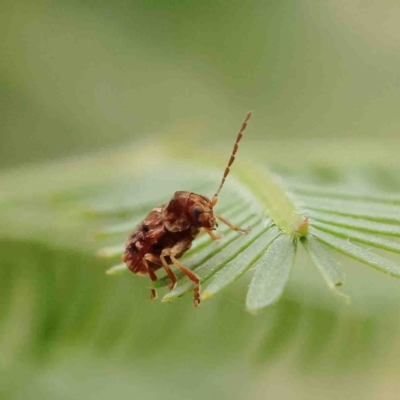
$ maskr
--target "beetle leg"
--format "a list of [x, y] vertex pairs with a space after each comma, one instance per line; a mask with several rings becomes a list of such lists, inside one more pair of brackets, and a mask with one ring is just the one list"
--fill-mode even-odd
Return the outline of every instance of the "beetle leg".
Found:
[[[143, 261], [147, 269], [147, 271], [152, 281], [156, 281], [157, 279], [157, 277], [155, 271], [152, 270], [148, 263], [148, 261], [152, 262], [157, 264], [157, 257], [149, 253], [143, 257]], [[155, 289], [154, 288], [150, 288], [151, 292], [151, 299], [155, 299], [157, 297], [157, 293]]]
[[194, 307], [198, 307], [200, 303], [200, 279], [194, 272], [187, 268], [179, 261], [176, 258], [172, 253], [170, 257], [176, 267], [190, 279], [194, 284], [193, 290], [194, 292], [194, 299], [193, 303]]
[[171, 291], [175, 288], [177, 281], [177, 279], [174, 273], [169, 266], [166, 260], [165, 261], [165, 256], [169, 254], [165, 254], [165, 251], [163, 251], [160, 257], [161, 262], [167, 273], [171, 281], [169, 285], [169, 290]]
[[233, 224], [228, 221], [228, 220], [221, 216], [216, 214], [214, 214], [215, 217], [224, 223], [231, 229], [238, 232], [244, 233], [248, 233], [251, 231], [251, 227], [245, 228], [247, 229], [240, 228]]
[[191, 280], [194, 284], [193, 290], [194, 292], [194, 306], [197, 307], [200, 303], [200, 278], [192, 271], [184, 266], [176, 257], [176, 255], [181, 254], [189, 248], [191, 243], [186, 241], [181, 241], [171, 248], [167, 249], [164, 249], [160, 258], [167, 256], [169, 256], [174, 265]]
[[214, 232], [212, 231], [207, 229], [206, 231], [208, 235], [209, 235], [212, 240], [217, 240], [221, 239], [223, 235], [222, 234], [221, 232]]

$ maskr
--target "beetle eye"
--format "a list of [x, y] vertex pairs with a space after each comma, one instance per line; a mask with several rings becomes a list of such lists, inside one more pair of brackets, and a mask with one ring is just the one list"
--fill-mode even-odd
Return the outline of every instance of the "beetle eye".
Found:
[[195, 206], [192, 211], [192, 214], [194, 221], [198, 221], [200, 216], [203, 212], [202, 208], [198, 206]]

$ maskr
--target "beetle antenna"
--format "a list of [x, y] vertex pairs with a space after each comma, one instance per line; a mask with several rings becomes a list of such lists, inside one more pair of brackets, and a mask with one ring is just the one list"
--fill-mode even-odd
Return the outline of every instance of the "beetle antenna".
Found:
[[247, 123], [251, 117], [252, 113], [253, 112], [248, 112], [242, 125], [238, 135], [236, 139], [232, 153], [226, 168], [222, 179], [218, 189], [214, 195], [212, 199], [212, 205], [215, 206], [218, 200], [218, 196], [224, 184], [226, 179], [229, 174], [231, 165], [232, 165], [235, 159], [235, 156], [237, 152], [239, 143], [243, 136], [243, 134], [247, 126]]

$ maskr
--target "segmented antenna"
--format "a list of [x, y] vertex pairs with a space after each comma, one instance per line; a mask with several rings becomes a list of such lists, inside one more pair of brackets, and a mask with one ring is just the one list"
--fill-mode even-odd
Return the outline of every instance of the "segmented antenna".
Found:
[[230, 168], [233, 163], [235, 159], [235, 155], [237, 152], [239, 143], [243, 136], [243, 134], [247, 126], [247, 123], [251, 117], [252, 113], [253, 112], [248, 112], [239, 132], [239, 133], [236, 139], [232, 153], [220, 184], [218, 189], [214, 195], [212, 199], [212, 204], [213, 206], [217, 203], [218, 199], [219, 192], [220, 192], [230, 171]]

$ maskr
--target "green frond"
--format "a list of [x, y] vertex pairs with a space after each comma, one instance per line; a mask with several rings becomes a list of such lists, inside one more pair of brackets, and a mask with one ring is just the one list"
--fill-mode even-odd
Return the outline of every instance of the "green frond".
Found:
[[[289, 279], [297, 248], [297, 241], [301, 241], [312, 263], [321, 274], [329, 289], [348, 303], [350, 298], [337, 289], [343, 284], [343, 278], [334, 259], [335, 250], [394, 277], [400, 277], [400, 267], [394, 262], [350, 242], [349, 240], [383, 250], [400, 253], [400, 245], [379, 235], [400, 237], [400, 227], [399, 196], [392, 194], [388, 195], [377, 192], [355, 191], [353, 186], [348, 188], [345, 183], [337, 187], [305, 184], [301, 184], [301, 178], [289, 179], [282, 175], [270, 173], [264, 168], [251, 162], [243, 162], [236, 167], [231, 178], [221, 195], [220, 213], [237, 225], [251, 225], [253, 229], [250, 235], [241, 236], [225, 227], [220, 227], [224, 237], [215, 244], [206, 234], [194, 241], [193, 248], [182, 257], [182, 263], [196, 273], [201, 281], [201, 299], [207, 300], [225, 289], [249, 270], [255, 270], [247, 296], [246, 308], [253, 313], [274, 303], [282, 294]], [[110, 216], [118, 216], [120, 222], [98, 232], [103, 239], [121, 236], [125, 241], [130, 226], [145, 216], [144, 207], [132, 207], [128, 215], [132, 222], [121, 222], [117, 206], [107, 211]], [[179, 282], [176, 288], [163, 296], [163, 301], [170, 302], [192, 291], [193, 285], [181, 272], [176, 271]], [[104, 257], [120, 257], [124, 249], [124, 242], [103, 247], [98, 254]], [[216, 171], [207, 175], [207, 181], [197, 183], [210, 191], [217, 185], [220, 174]], [[169, 278], [165, 276], [152, 283], [153, 287], [159, 289], [169, 285]], [[110, 275], [124, 273], [123, 263], [107, 270]], [[105, 215], [105, 208], [97, 210], [100, 215]]]

